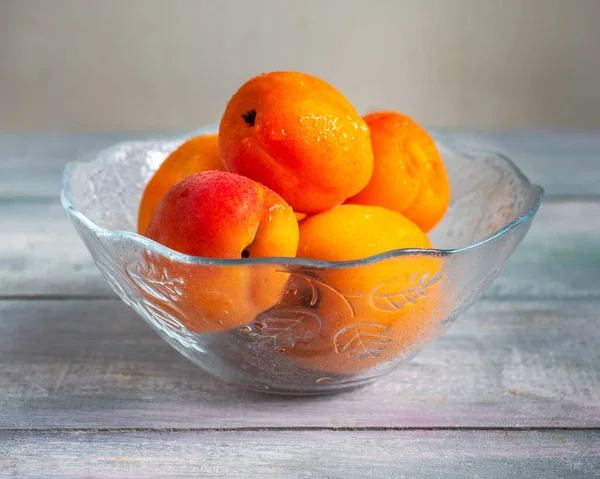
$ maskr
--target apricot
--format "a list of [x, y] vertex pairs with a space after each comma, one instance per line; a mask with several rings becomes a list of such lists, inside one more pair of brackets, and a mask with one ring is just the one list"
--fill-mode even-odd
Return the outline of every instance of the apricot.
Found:
[[304, 219], [308, 216], [306, 213], [301, 213], [295, 212], [295, 216], [298, 222], [302, 221]]
[[371, 130], [371, 141], [374, 154], [374, 169], [370, 181], [364, 189], [346, 202], [350, 203], [382, 206], [404, 214], [424, 231], [428, 232], [441, 220], [447, 209], [450, 201], [450, 187], [448, 177], [441, 157], [434, 141], [426, 131], [408, 116], [399, 113], [386, 111], [369, 114], [363, 117]]
[[[295, 339], [279, 348], [281, 353], [294, 359], [303, 366], [328, 373], [349, 374], [372, 368], [389, 360], [408, 356], [443, 316], [440, 298], [442, 279], [440, 272], [442, 261], [440, 257], [407, 254], [357, 266], [295, 271], [291, 269], [289, 287], [293, 294], [286, 295], [278, 305], [258, 316], [254, 326], [265, 329], [272, 317], [294, 316]], [[428, 238], [416, 225], [399, 213], [381, 207], [357, 205], [342, 205], [323, 213], [306, 218], [300, 225], [299, 257], [331, 261], [344, 261], [355, 260], [398, 249], [431, 247]], [[301, 325], [306, 322], [305, 331]]]
[[186, 141], [169, 155], [154, 174], [145, 188], [141, 201], [138, 219], [138, 233], [144, 235], [157, 205], [169, 190], [181, 180], [196, 173], [211, 170], [225, 170], [219, 151], [217, 134], [196, 136]]
[[[295, 257], [299, 237], [298, 224], [293, 211], [276, 193], [252, 180], [229, 172], [207, 171], [187, 177], [171, 188], [158, 205], [147, 230], [147, 237], [181, 253], [209, 258]], [[273, 265], [219, 265], [187, 263], [163, 258], [154, 269], [165, 270], [172, 280], [177, 278], [180, 295], [173, 307], [177, 308], [185, 326], [197, 333], [229, 329], [248, 323], [258, 312], [276, 303], [287, 279]]]
[[329, 84], [316, 77], [296, 72], [273, 72], [250, 79], [233, 95], [226, 108], [219, 127], [219, 147], [223, 161], [228, 170], [252, 178], [277, 192], [296, 212], [311, 214], [323, 211], [342, 203], [345, 199], [356, 194], [367, 185], [373, 171], [373, 154], [367, 124], [343, 95]]

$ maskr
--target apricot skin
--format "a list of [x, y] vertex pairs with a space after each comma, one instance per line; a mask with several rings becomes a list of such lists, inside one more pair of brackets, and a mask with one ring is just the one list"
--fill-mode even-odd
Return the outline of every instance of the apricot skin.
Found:
[[138, 234], [145, 234], [153, 214], [160, 201], [173, 186], [185, 178], [199, 172], [213, 170], [224, 170], [225, 168], [221, 159], [218, 146], [218, 136], [214, 134], [198, 136], [187, 140], [169, 155], [154, 174], [146, 186], [140, 204], [140, 208], [138, 216]]
[[[282, 308], [303, 310], [320, 318], [319, 333], [309, 341], [300, 341], [279, 351], [305, 367], [324, 372], [340, 374], [353, 374], [408, 354], [419, 345], [420, 338], [431, 330], [443, 315], [441, 299], [442, 278], [439, 273], [444, 262], [436, 256], [405, 255], [362, 266], [317, 269], [310, 276], [293, 274], [291, 280], [296, 293], [283, 298]], [[430, 243], [426, 235], [415, 225], [399, 213], [379, 207], [356, 205], [342, 205], [329, 211], [307, 218], [300, 223], [299, 257], [333, 261], [346, 261], [359, 259], [401, 248], [431, 248]], [[307, 337], [300, 329], [298, 337]]]
[[[190, 176], [174, 186], [158, 205], [147, 230], [147, 237], [181, 253], [209, 258], [294, 257], [298, 242], [298, 223], [292, 210], [276, 193], [249, 179], [229, 172], [207, 171]], [[276, 267], [265, 265], [230, 265], [226, 266], [169, 260], [165, 256], [154, 269], [163, 270], [180, 282], [181, 300], [175, 305], [182, 323], [193, 332], [200, 333], [230, 329], [248, 323], [258, 313], [276, 303], [285, 285], [286, 277], [277, 271]]]
[[410, 117], [396, 112], [384, 111], [368, 114], [364, 118], [371, 131], [371, 139], [374, 155], [374, 168], [372, 176], [366, 187], [356, 195], [348, 199], [346, 203], [381, 206], [402, 213], [426, 232], [430, 231], [444, 216], [450, 201], [450, 185], [443, 162], [434, 141], [428, 133]]
[[324, 81], [309, 75], [293, 72], [274, 72], [253, 78], [244, 84], [229, 101], [221, 121], [219, 131], [219, 146], [222, 158], [228, 170], [256, 180], [278, 193], [296, 212], [312, 214], [334, 207], [361, 190], [369, 181], [373, 168], [373, 155], [370, 140], [370, 133], [365, 122], [342, 94]]

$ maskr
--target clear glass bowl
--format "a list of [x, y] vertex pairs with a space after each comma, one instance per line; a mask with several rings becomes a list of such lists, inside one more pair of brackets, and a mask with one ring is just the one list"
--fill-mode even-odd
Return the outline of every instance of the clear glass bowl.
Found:
[[206, 371], [230, 383], [257, 390], [293, 394], [318, 394], [338, 391], [362, 385], [391, 370], [414, 355], [428, 342], [434, 339], [482, 295], [498, 275], [501, 268], [527, 232], [543, 198], [543, 188], [532, 184], [506, 156], [471, 146], [461, 146], [447, 138], [435, 137], [449, 174], [453, 198], [445, 218], [430, 235], [435, 250], [395, 250], [357, 261], [334, 263], [296, 258], [214, 259], [182, 255], [135, 233], [139, 203], [145, 186], [165, 157], [188, 137], [216, 131], [216, 127], [206, 127], [186, 137], [122, 143], [99, 154], [93, 161], [68, 163], [63, 176], [62, 203], [101, 272], [120, 298], [139, 313], [171, 346]]

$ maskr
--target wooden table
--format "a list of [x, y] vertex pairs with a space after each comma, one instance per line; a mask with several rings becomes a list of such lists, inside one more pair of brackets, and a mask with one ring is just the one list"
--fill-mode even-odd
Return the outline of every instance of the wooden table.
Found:
[[129, 137], [123, 134], [0, 134], [0, 476], [117, 477], [211, 476], [300, 477], [600, 477], [600, 132], [596, 133], [513, 133], [458, 136], [484, 141], [511, 154], [530, 178], [546, 187], [547, 197], [530, 233], [487, 294], [444, 335], [404, 367], [366, 389], [317, 399], [274, 397], [238, 390], [213, 379], [175, 352], [109, 290], [59, 204], [60, 175], [65, 162]]

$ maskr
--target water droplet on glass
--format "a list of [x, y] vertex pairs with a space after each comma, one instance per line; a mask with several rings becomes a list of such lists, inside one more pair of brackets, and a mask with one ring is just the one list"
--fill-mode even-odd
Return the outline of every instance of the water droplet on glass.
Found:
[[317, 384], [322, 385], [331, 384], [335, 381], [331, 378], [327, 377], [322, 377], [324, 378], [320, 378], [315, 381], [316, 383]]
[[259, 321], [255, 321], [252, 326], [251, 329], [252, 332], [261, 333], [265, 326], [265, 324], [264, 324]]
[[241, 331], [245, 333], [250, 333], [252, 332], [252, 328], [251, 327], [246, 325], [241, 328]]

